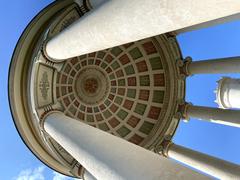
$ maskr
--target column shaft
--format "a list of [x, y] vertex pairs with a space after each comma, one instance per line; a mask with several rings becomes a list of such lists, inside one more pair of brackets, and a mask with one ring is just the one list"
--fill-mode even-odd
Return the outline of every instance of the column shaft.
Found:
[[190, 63], [189, 64], [187, 67], [187, 72], [189, 75], [198, 74], [206, 74], [231, 73], [239, 73], [240, 71], [240, 57], [230, 57], [228, 58], [214, 59], [208, 60], [194, 61]]
[[232, 15], [231, 16], [225, 17], [210, 21], [202, 23], [192, 26], [182, 29], [176, 31], [177, 34], [180, 34], [192, 31], [199, 29], [207, 28], [213, 26], [214, 26], [225, 23], [232, 21], [239, 20], [240, 18], [240, 13]]
[[46, 45], [46, 52], [48, 56], [56, 60], [61, 60], [104, 49], [135, 41], [160, 34], [180, 29], [201, 23], [236, 14], [240, 12], [240, 1], [234, 0], [184, 0], [185, 1], [173, 0], [169, 1], [165, 0], [153, 0], [149, 1], [143, 0], [109, 0], [97, 8], [91, 11], [59, 34], [52, 38]]
[[189, 166], [199, 170], [215, 177], [221, 179], [239, 179], [240, 175], [240, 166], [220, 159], [201, 153], [181, 146], [175, 144], [171, 144], [168, 148], [167, 155], [171, 158], [183, 163]]
[[187, 117], [191, 117], [216, 123], [226, 125], [237, 127], [240, 127], [240, 111], [238, 110], [224, 109], [208, 107], [198, 106], [188, 105], [184, 116]]
[[63, 147], [97, 179], [111, 180], [114, 179], [187, 179], [208, 179], [208, 178], [189, 169], [169, 160], [154, 153], [124, 140], [85, 124], [77, 120], [70, 118], [59, 112], [56, 112], [48, 115], [45, 120], [44, 127], [45, 131]]

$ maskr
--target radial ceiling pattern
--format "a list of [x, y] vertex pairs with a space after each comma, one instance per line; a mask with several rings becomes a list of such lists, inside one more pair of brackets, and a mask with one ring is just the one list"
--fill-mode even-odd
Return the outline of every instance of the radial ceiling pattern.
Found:
[[66, 115], [76, 118], [98, 128], [126, 139], [134, 143], [139, 144], [147, 137], [159, 119], [165, 96], [165, 71], [157, 48], [151, 38], [149, 39], [116, 47], [106, 50], [74, 58], [67, 61], [61, 71], [58, 75], [56, 91], [58, 100], [60, 100], [64, 109]]

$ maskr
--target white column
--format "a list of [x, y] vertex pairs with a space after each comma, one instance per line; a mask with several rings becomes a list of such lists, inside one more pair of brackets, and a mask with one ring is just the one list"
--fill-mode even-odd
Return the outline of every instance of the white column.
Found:
[[216, 101], [221, 108], [240, 108], [240, 79], [237, 79], [225, 77], [218, 81], [218, 86], [216, 92]]
[[199, 106], [187, 105], [186, 108], [186, 112], [185, 110], [184, 117], [187, 119], [189, 119], [189, 117], [195, 118], [212, 122], [225, 125], [237, 127], [240, 127], [240, 111], [236, 110], [224, 109], [208, 107]]
[[240, 57], [229, 57], [227, 58], [213, 59], [209, 60], [193, 61], [187, 64], [186, 70], [188, 75], [199, 74], [205, 74], [230, 73], [239, 73], [240, 71]]
[[97, 179], [111, 180], [124, 179], [145, 179], [149, 180], [168, 179], [185, 179], [189, 180], [196, 179], [208, 179], [207, 177], [169, 160], [154, 153], [124, 140], [85, 124], [79, 121], [66, 116], [62, 113], [58, 112], [54, 112], [46, 117], [44, 124], [45, 131], [63, 147]]
[[230, 16], [221, 18], [214, 20], [202, 23], [195, 25], [185, 28], [181, 29], [176, 31], [176, 34], [180, 34], [199, 29], [206, 28], [213, 26], [214, 26], [236, 20], [236, 21], [240, 19], [240, 12], [239, 14], [235, 14]]
[[167, 156], [178, 161], [196, 169], [197, 169], [210, 175], [220, 179], [239, 179], [240, 175], [240, 166], [220, 159], [201, 153], [181, 146], [175, 144], [171, 144], [168, 148], [167, 152]]
[[61, 60], [100, 50], [138, 40], [164, 33], [180, 29], [201, 23], [236, 14], [240, 12], [240, 1], [236, 0], [186, 0], [182, 1], [178, 0], [152, 0], [148, 1], [144, 0], [110, 0], [90, 12], [50, 40], [46, 45], [46, 51], [48, 56], [56, 60]]

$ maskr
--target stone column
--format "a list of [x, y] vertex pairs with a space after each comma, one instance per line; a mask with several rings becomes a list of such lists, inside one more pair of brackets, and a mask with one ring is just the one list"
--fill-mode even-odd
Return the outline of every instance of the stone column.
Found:
[[240, 166], [236, 164], [225, 161], [196, 151], [186, 148], [175, 144], [171, 144], [167, 146], [166, 152], [166, 156], [185, 164], [188, 166], [192, 167], [205, 173], [220, 179], [239, 179], [240, 175]]
[[53, 112], [47, 116], [44, 123], [44, 130], [63, 147], [90, 173], [97, 179], [111, 180], [116, 179], [146, 179], [150, 180], [157, 179], [185, 179], [189, 180], [196, 179], [208, 179], [207, 177], [158, 155], [152, 152], [119, 138], [90, 126], [79, 121], [66, 116], [62, 113], [58, 112]]
[[238, 127], [240, 127], [240, 111], [236, 110], [224, 109], [210, 107], [196, 106], [189, 104], [187, 104], [186, 107], [185, 111], [183, 116], [184, 116], [185, 119], [189, 119], [190, 117], [195, 118], [200, 120], [204, 120], [215, 123], [231, 126]]
[[46, 52], [49, 57], [57, 61], [104, 49], [120, 45], [164, 33], [180, 29], [205, 22], [236, 14], [240, 12], [240, 1], [234, 0], [184, 0], [185, 1], [173, 0], [169, 1], [165, 0], [153, 0], [149, 1], [143, 0], [120, 0], [109, 0], [97, 8], [90, 12], [50, 40], [46, 45]]
[[240, 71], [240, 57], [230, 57], [228, 58], [224, 58], [207, 60], [203, 60], [197, 61], [187, 62], [186, 67], [186, 71], [187, 75], [202, 74], [212, 74], [231, 73], [239, 73]]
[[240, 13], [232, 15], [231, 16], [225, 17], [210, 21], [202, 23], [195, 25], [182, 29], [175, 31], [176, 34], [180, 34], [192, 31], [199, 29], [206, 28], [213, 26], [214, 26], [225, 23], [233, 21], [238, 20], [240, 19]]
[[240, 79], [235, 79], [231, 78], [225, 77], [218, 81], [218, 86], [216, 92], [216, 101], [221, 108], [240, 108]]

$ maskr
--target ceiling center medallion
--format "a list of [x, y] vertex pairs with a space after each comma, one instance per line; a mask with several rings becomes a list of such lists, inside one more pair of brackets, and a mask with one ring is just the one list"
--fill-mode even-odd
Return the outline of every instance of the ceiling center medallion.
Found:
[[98, 86], [98, 81], [94, 78], [89, 78], [88, 80], [87, 78], [84, 84], [84, 88], [86, 92], [92, 94], [96, 93]]
[[75, 92], [77, 96], [81, 102], [87, 105], [92, 105], [97, 104], [101, 102], [105, 99], [109, 92], [109, 80], [106, 74], [102, 69], [95, 66], [86, 66], [86, 67], [80, 70], [76, 77], [75, 86]]

